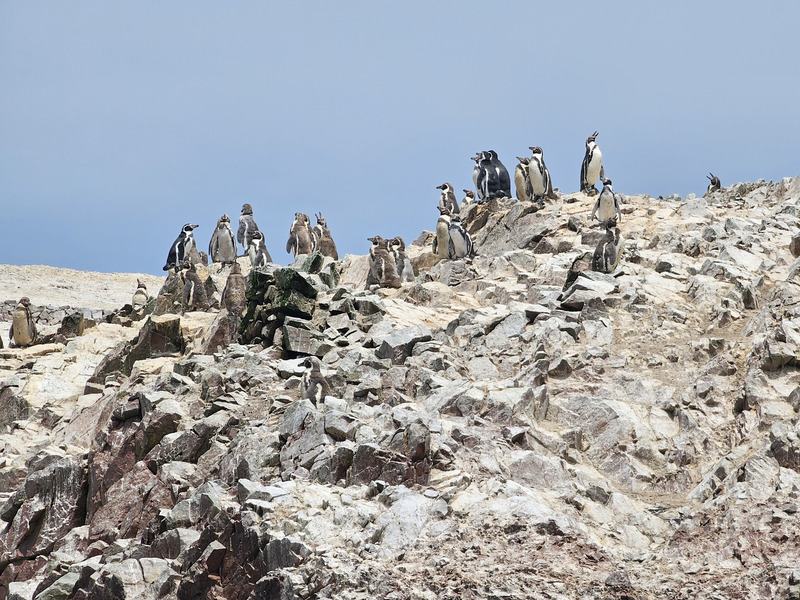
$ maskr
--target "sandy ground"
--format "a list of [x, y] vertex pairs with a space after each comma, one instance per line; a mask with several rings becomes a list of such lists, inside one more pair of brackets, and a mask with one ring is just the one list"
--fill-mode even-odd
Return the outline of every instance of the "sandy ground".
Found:
[[103, 310], [117, 309], [130, 302], [137, 285], [137, 278], [144, 282], [150, 295], [156, 295], [166, 278], [145, 274], [88, 272], [40, 265], [0, 265], [0, 302], [7, 300], [16, 300], [27, 295], [34, 306], [65, 306]]

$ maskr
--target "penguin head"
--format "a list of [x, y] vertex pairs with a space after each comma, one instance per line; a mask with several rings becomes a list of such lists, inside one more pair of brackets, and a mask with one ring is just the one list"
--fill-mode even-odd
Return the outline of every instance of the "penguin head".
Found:
[[617, 222], [615, 217], [610, 217], [606, 222], [606, 228], [607, 230], [611, 230], [615, 228], [617, 226]]
[[526, 157], [516, 157], [520, 164], [527, 165], [529, 165], [530, 162], [528, 158]]
[[18, 304], [20, 304], [27, 308], [28, 306], [29, 308], [31, 303], [29, 298], [27, 297], [23, 297], [19, 300]]
[[470, 158], [476, 163], [479, 163], [483, 158], [483, 152], [477, 152], [475, 156]]
[[252, 233], [251, 238], [253, 240], [259, 240], [263, 239], [263, 234], [258, 230], [257, 230]]
[[230, 223], [230, 218], [227, 214], [223, 214], [220, 218], [218, 224], [218, 226], [223, 223]]
[[199, 225], [195, 224], [187, 223], [182, 227], [182, 232], [186, 234], [191, 234], [193, 230], [199, 227]]
[[392, 248], [397, 247], [399, 251], [400, 250], [405, 250], [405, 245], [404, 241], [402, 237], [397, 236], [391, 240], [390, 245]]
[[589, 143], [594, 142], [597, 136], [598, 136], [598, 132], [596, 130], [594, 133], [590, 135], [587, 139], [587, 143]]
[[474, 200], [475, 195], [473, 191], [468, 189], [463, 189], [463, 191], [468, 198], [472, 200]]
[[242, 207], [241, 212], [242, 215], [252, 215], [253, 211], [252, 207], [249, 203], [245, 203]]
[[453, 191], [453, 186], [449, 183], [446, 182], [438, 186], [436, 186], [436, 189], [444, 190]]
[[323, 217], [321, 212], [315, 215], [317, 224], [323, 227], [327, 227], [326, 219]]
[[234, 261], [232, 264], [230, 273], [233, 274], [241, 274], [241, 265], [237, 262], [239, 261]]
[[610, 179], [606, 178], [605, 177], [602, 181], [604, 187], [609, 187], [609, 189], [612, 185], [612, 181]]
[[366, 239], [371, 242], [372, 242], [373, 246], [377, 246], [381, 244], [384, 240], [381, 236], [377, 235], [376, 236], [368, 238]]
[[441, 215], [445, 215], [450, 216], [450, 210], [444, 207], [438, 207], [438, 209]]
[[532, 152], [533, 155], [543, 155], [543, 151], [542, 151], [541, 147], [535, 146], [537, 147], [529, 147], [529, 148]]
[[146, 285], [142, 281], [137, 278], [137, 289], [141, 289], [146, 290]]

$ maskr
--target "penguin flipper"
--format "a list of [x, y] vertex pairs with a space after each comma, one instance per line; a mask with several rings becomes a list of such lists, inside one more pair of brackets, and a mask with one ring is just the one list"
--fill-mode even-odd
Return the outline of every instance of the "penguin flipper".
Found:
[[436, 237], [434, 237], [433, 242], [433, 246], [432, 244], [434, 254], [437, 254], [438, 246], [438, 236]]
[[286, 252], [288, 253], [292, 253], [294, 248], [296, 247], [296, 238], [294, 234], [295, 233], [292, 233], [289, 238], [286, 245]]
[[454, 244], [451, 237], [448, 243], [448, 258], [453, 259], [457, 258], [456, 252], [455, 249]]
[[605, 179], [604, 168], [605, 167], [601, 164], [599, 176], [600, 181], [602, 182], [603, 179]]

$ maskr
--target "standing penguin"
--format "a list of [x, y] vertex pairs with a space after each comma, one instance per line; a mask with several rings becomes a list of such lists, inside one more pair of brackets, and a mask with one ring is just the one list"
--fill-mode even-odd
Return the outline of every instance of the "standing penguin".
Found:
[[712, 193], [719, 190], [721, 187], [721, 183], [719, 178], [712, 173], [708, 173], [710, 174], [706, 177], [711, 181], [707, 189], [706, 194]]
[[554, 193], [550, 174], [545, 164], [541, 147], [528, 147], [532, 152], [528, 170], [531, 187], [531, 199], [538, 202], [543, 203], [545, 198], [554, 200], [559, 197]]
[[595, 184], [599, 178], [604, 178], [604, 172], [602, 164], [602, 154], [595, 141], [599, 132], [596, 131], [586, 139], [586, 152], [581, 167], [581, 173], [580, 190], [584, 193], [591, 195], [597, 194], [597, 190]]
[[326, 396], [332, 395], [330, 385], [322, 374], [320, 360], [314, 356], [308, 356], [302, 363], [307, 369], [302, 378], [303, 394], [303, 398], [309, 400], [316, 405], [320, 405], [324, 400]]
[[264, 267], [273, 261], [266, 247], [262, 232], [257, 230], [252, 232], [250, 244], [248, 252], [252, 267]]
[[453, 186], [449, 183], [444, 183], [435, 188], [442, 190], [439, 201], [439, 206], [447, 209], [454, 215], [459, 213], [459, 206], [456, 199]]
[[450, 213], [447, 209], [439, 208], [440, 214], [436, 227], [436, 234], [433, 241], [433, 253], [442, 258], [446, 258], [450, 257], [450, 252], [449, 248], [451, 243], [449, 230], [451, 221]]
[[142, 309], [146, 305], [149, 298], [147, 291], [146, 286], [141, 280], [137, 279], [137, 288], [132, 297], [132, 304], [133, 310], [137, 311]]
[[242, 207], [239, 219], [239, 225], [237, 233], [237, 242], [242, 245], [244, 249], [244, 253], [248, 253], [253, 232], [258, 231], [259, 229], [254, 219], [252, 206], [248, 203], [244, 203]]
[[529, 159], [524, 157], [517, 157], [518, 163], [515, 168], [514, 180], [515, 182], [516, 198], [521, 202], [525, 202], [531, 200], [531, 183], [529, 177]]
[[366, 287], [369, 288], [370, 286], [379, 284], [379, 281], [373, 276], [373, 266], [375, 258], [375, 253], [378, 243], [380, 236], [375, 236], [366, 239], [372, 243], [368, 254], [368, 271], [366, 281]]
[[481, 177], [482, 168], [481, 163], [481, 159], [482, 161], [484, 152], [478, 152], [475, 156], [470, 158], [475, 162], [472, 177], [474, 186], [477, 191], [478, 195], [478, 200], [482, 202], [484, 199], [482, 195], [481, 187], [478, 182]]
[[241, 267], [238, 261], [234, 261], [224, 287], [221, 298], [221, 306], [225, 308], [230, 313], [237, 316], [242, 316], [246, 306], [246, 281], [242, 274]]
[[184, 283], [182, 299], [182, 312], [193, 309], [197, 309], [203, 311], [208, 309], [210, 305], [204, 284], [200, 278], [196, 270], [196, 265], [188, 261], [183, 262], [184, 274]]
[[402, 237], [398, 236], [389, 241], [389, 248], [391, 253], [395, 259], [396, 266], [401, 283], [412, 282], [415, 280], [415, 275], [410, 261], [405, 252], [405, 243]]
[[497, 153], [493, 150], [488, 150], [485, 154], [488, 158], [488, 164], [486, 165], [487, 173], [486, 187], [487, 199], [496, 198], [511, 197], [511, 186], [509, 174], [506, 168], [499, 159]]
[[12, 324], [9, 333], [9, 339], [10, 345], [15, 345], [19, 347], [25, 347], [35, 344], [37, 337], [37, 331], [35, 323], [30, 307], [30, 301], [28, 297], [24, 297], [19, 300], [12, 314]]
[[322, 255], [338, 260], [338, 253], [335, 242], [332, 238], [330, 230], [325, 219], [320, 212], [316, 215], [316, 225], [313, 230], [315, 241], [315, 246]]
[[286, 249], [287, 253], [292, 253], [295, 258], [300, 254], [309, 254], [313, 252], [314, 248], [314, 239], [311, 231], [310, 218], [304, 213], [295, 213], [295, 218], [290, 228], [290, 235], [286, 245]]
[[616, 217], [621, 222], [621, 214], [619, 202], [617, 195], [613, 192], [611, 179], [603, 179], [603, 188], [595, 203], [590, 217], [590, 221], [594, 219], [597, 212], [597, 217], [601, 224], [606, 223], [609, 218]]
[[397, 272], [397, 267], [394, 258], [389, 251], [388, 245], [388, 241], [380, 236], [375, 236], [373, 239], [374, 246], [371, 250], [372, 258], [372, 263], [371, 267], [372, 277], [380, 286], [397, 288], [401, 287], [401, 282]]
[[450, 258], [461, 258], [473, 256], [473, 243], [468, 233], [461, 222], [459, 216], [457, 215], [452, 217], [449, 227], [450, 245], [449, 243]]
[[209, 245], [209, 250], [208, 254], [212, 261], [222, 263], [223, 265], [232, 263], [236, 260], [237, 254], [237, 242], [230, 225], [230, 219], [227, 214], [223, 214], [218, 221], [217, 226], [212, 235]]
[[612, 273], [616, 268], [620, 260], [623, 243], [620, 230], [616, 226], [616, 220], [612, 217], [605, 222], [606, 231], [605, 235], [598, 244], [593, 255], [592, 262], [592, 270], [597, 272]]
[[192, 250], [196, 248], [193, 232], [198, 226], [188, 223], [183, 226], [180, 234], [173, 243], [169, 251], [167, 261], [162, 270], [168, 271], [172, 268], [178, 268], [181, 263], [189, 258]]

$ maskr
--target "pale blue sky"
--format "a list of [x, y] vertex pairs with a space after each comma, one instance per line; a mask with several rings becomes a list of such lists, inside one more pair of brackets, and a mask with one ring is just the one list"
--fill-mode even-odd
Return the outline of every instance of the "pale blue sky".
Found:
[[542, 146], [556, 188], [576, 192], [586, 136], [596, 129], [607, 173], [620, 193], [702, 194], [711, 170], [726, 184], [763, 178], [775, 180], [800, 173], [798, 102], [800, 82], [796, 36], [800, 2], [698, 2], [496, 2], [204, 2], [200, 1], [68, 2], [5, 0], [0, 6], [0, 263], [53, 265], [87, 270], [161, 272], [169, 247], [186, 221], [201, 224], [195, 235], [202, 250], [223, 211], [236, 220], [243, 202], [251, 203], [274, 260], [288, 264], [285, 245], [294, 212], [324, 213], [341, 253], [366, 254], [368, 235], [403, 236], [409, 242], [436, 223], [437, 185], [449, 180], [459, 190], [470, 186], [474, 152], [494, 148], [510, 172], [532, 144]]

